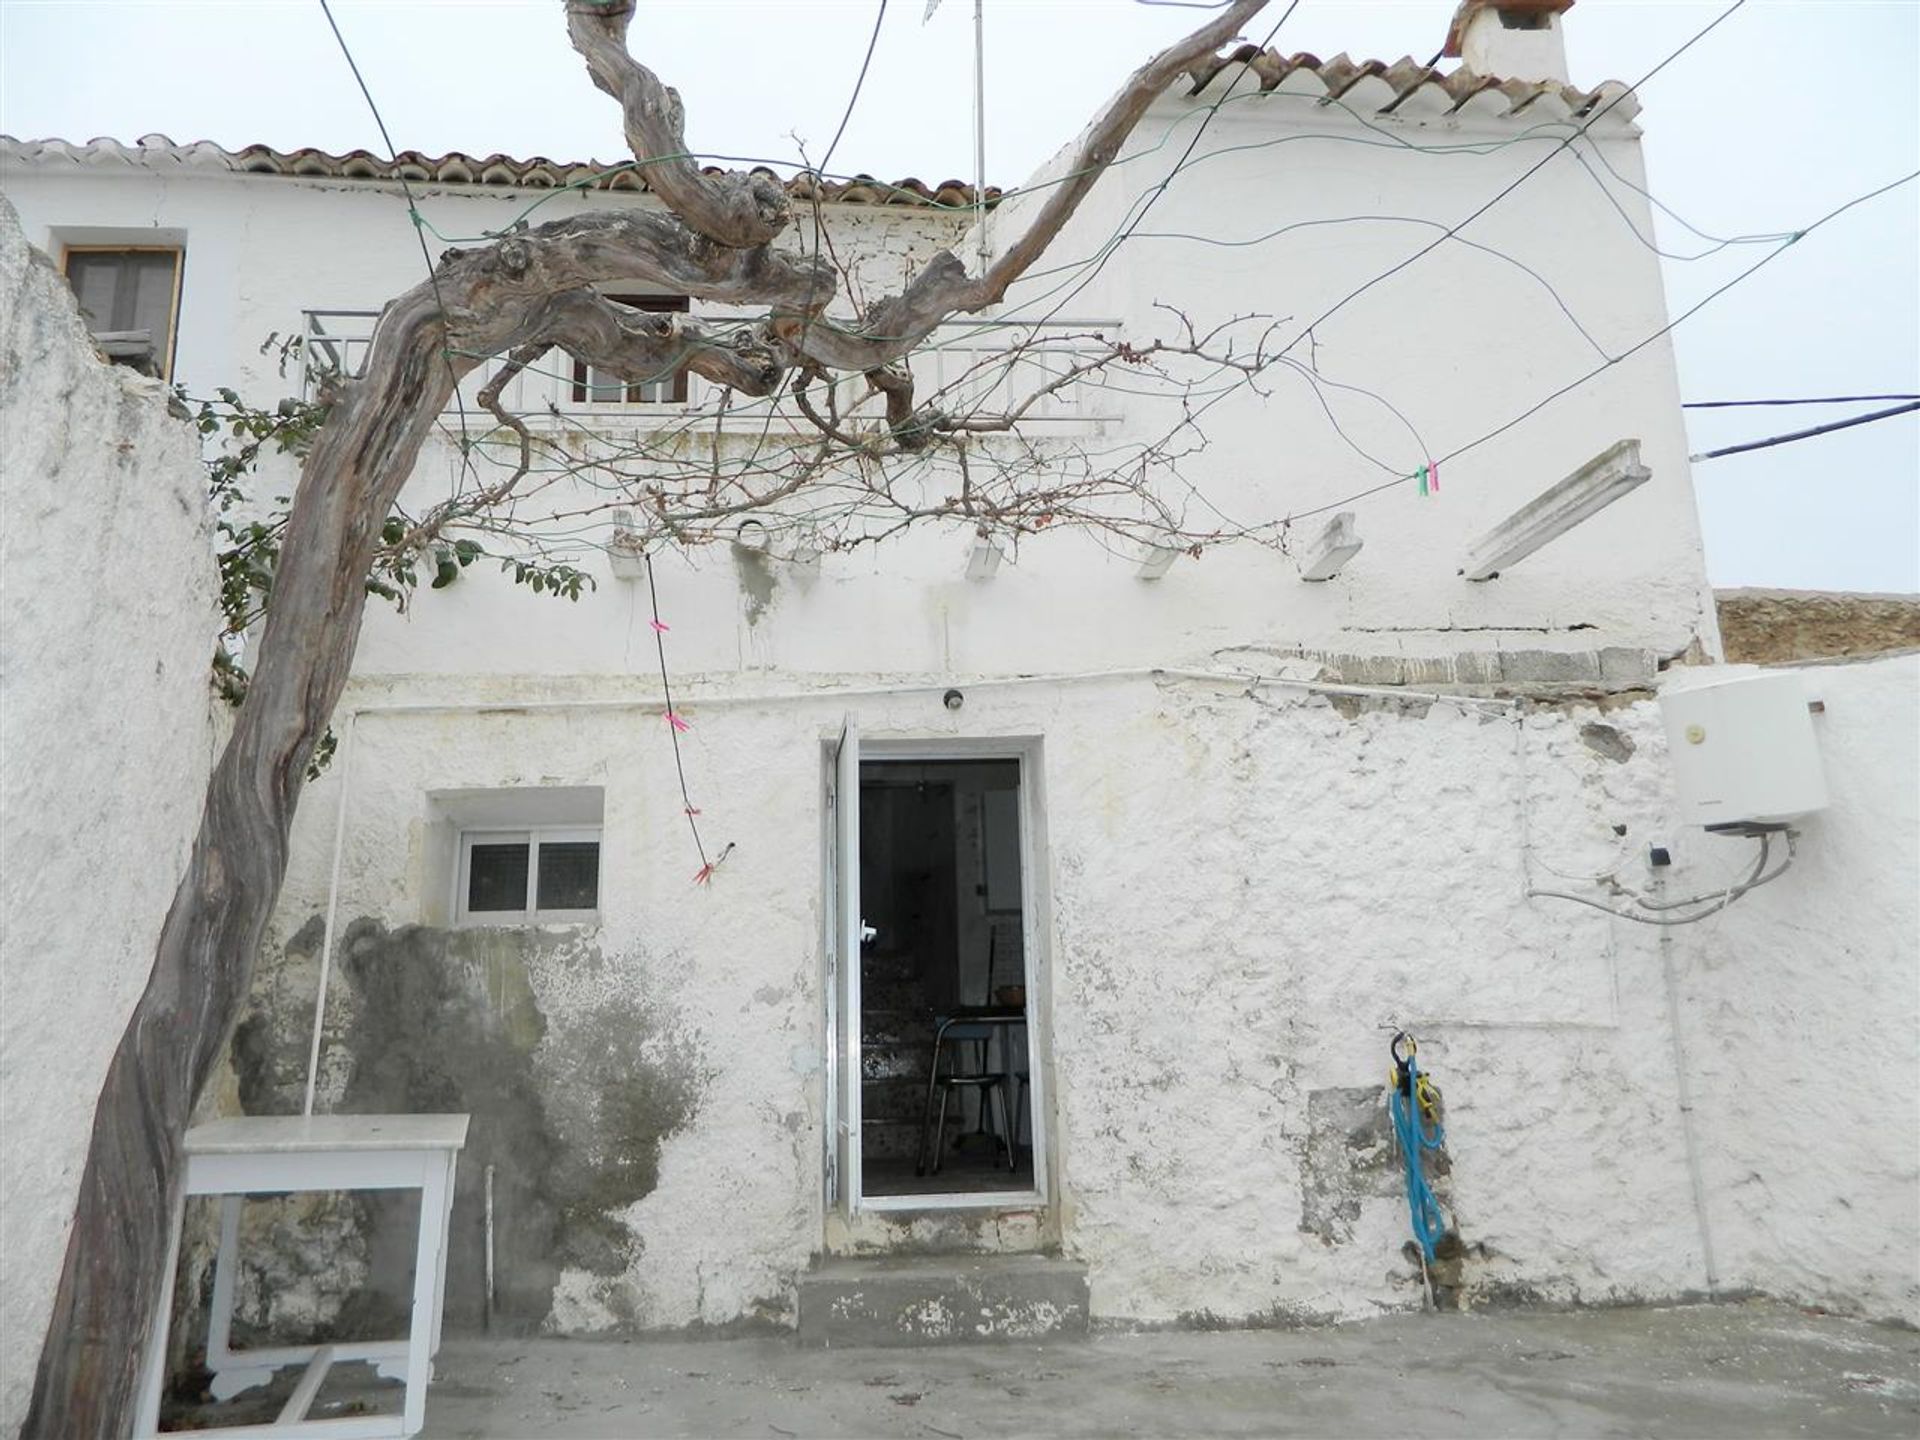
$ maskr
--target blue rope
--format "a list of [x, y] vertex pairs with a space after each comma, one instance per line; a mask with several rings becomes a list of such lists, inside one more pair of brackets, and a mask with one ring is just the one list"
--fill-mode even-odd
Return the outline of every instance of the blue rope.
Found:
[[1429, 1264], [1435, 1259], [1435, 1244], [1446, 1228], [1439, 1203], [1427, 1182], [1422, 1161], [1422, 1151], [1440, 1149], [1444, 1142], [1444, 1128], [1436, 1118], [1430, 1135], [1425, 1131], [1419, 1118], [1418, 1101], [1420, 1077], [1416, 1062], [1410, 1054], [1406, 1062], [1407, 1094], [1403, 1096], [1397, 1085], [1389, 1088], [1389, 1107], [1395, 1134], [1405, 1164], [1407, 1197], [1413, 1234]]

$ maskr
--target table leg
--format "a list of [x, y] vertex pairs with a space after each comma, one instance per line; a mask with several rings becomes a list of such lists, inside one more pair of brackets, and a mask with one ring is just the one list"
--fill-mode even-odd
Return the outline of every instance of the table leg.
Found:
[[423, 1180], [415, 1264], [414, 1287], [408, 1345], [402, 1436], [416, 1435], [423, 1426], [426, 1393], [431, 1373], [432, 1348], [439, 1322], [437, 1306], [442, 1275], [439, 1248], [444, 1244], [451, 1189], [451, 1165], [429, 1166]]
[[133, 1435], [139, 1440], [158, 1435], [160, 1402], [164, 1386], [172, 1306], [184, 1211], [184, 1185], [172, 1205], [168, 1246], [146, 1352], [141, 1368]]
[[917, 1147], [915, 1176], [925, 1175], [931, 1160], [928, 1151], [929, 1132], [932, 1125], [941, 1049], [947, 1025], [943, 1023], [937, 1027], [932, 1050], [929, 1077]]
[[434, 1309], [434, 1319], [430, 1354], [437, 1355], [441, 1342], [444, 1313], [446, 1278], [451, 1240], [451, 1219], [457, 1170], [457, 1153], [447, 1152], [445, 1167], [445, 1200], [440, 1229]]
[[231, 1349], [231, 1324], [238, 1273], [238, 1239], [243, 1195], [229, 1193], [221, 1197], [220, 1236], [216, 1252], [207, 1344], [207, 1366], [214, 1373], [209, 1388], [215, 1399], [225, 1401], [253, 1387], [270, 1384], [277, 1370], [251, 1363], [245, 1354]]

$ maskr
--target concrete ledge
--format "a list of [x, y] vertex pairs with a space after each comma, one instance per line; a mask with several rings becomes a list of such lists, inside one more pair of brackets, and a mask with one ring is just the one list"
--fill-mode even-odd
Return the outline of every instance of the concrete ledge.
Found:
[[1214, 653], [1214, 661], [1232, 666], [1261, 661], [1297, 662], [1302, 677], [1343, 684], [1549, 695], [1578, 691], [1613, 692], [1651, 688], [1657, 681], [1660, 657], [1650, 650], [1626, 647], [1570, 650], [1510, 647], [1418, 655], [1293, 649], [1283, 651], [1238, 649]]
[[1084, 1265], [1034, 1254], [867, 1260], [831, 1260], [801, 1279], [798, 1289], [798, 1338], [802, 1344], [814, 1346], [919, 1346], [1085, 1336], [1088, 1326], [1088, 1284]]

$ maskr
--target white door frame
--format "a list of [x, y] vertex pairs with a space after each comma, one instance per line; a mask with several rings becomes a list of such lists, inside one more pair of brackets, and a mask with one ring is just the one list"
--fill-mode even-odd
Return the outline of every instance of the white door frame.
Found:
[[[953, 1209], [1030, 1209], [1047, 1204], [1052, 1184], [1052, 1153], [1048, 1123], [1051, 1069], [1049, 972], [1051, 920], [1041, 787], [1042, 739], [1036, 736], [911, 739], [859, 739], [861, 761], [922, 761], [1012, 760], [1020, 766], [1018, 787], [1022, 889], [1023, 977], [1027, 994], [1028, 1100], [1033, 1156], [1032, 1189], [967, 1193], [870, 1196], [845, 1192], [838, 1207], [843, 1215], [858, 1211]], [[839, 993], [847, 997], [847, 1014], [836, 1014], [836, 996], [829, 992], [829, 1044], [834, 1054], [859, 1056], [860, 995], [858, 964]], [[830, 1128], [840, 1113], [835, 1083], [860, 1083], [858, 1064], [829, 1068], [827, 1110]], [[856, 1153], [861, 1139], [857, 1131], [849, 1138]], [[857, 897], [858, 856], [852, 857]]]
[[848, 1027], [838, 1019], [848, 1013], [859, 1016], [861, 975], [859, 869], [859, 770], [861, 747], [857, 715], [848, 712], [837, 740], [826, 750], [824, 868], [826, 1042], [825, 1055], [825, 1206], [848, 1218], [858, 1209], [863, 1184], [860, 1147], [862, 1080], [859, 1025]]

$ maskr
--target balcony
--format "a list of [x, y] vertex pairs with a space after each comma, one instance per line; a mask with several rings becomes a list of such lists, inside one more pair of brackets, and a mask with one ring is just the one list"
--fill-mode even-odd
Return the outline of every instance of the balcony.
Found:
[[[786, 392], [766, 400], [731, 395], [722, 415], [719, 387], [690, 374], [684, 400], [672, 399], [663, 383], [612, 386], [591, 382], [557, 349], [507, 384], [502, 403], [537, 432], [625, 433], [673, 428], [743, 432], [768, 429], [807, 432], [812, 428]], [[941, 327], [911, 358], [918, 399], [954, 414], [1005, 414], [1105, 348], [1090, 336], [1119, 329], [1113, 320], [1057, 320], [1034, 324], [964, 318]], [[331, 378], [359, 378], [366, 364], [379, 311], [364, 310], [306, 310], [304, 314], [302, 357], [303, 395], [310, 396]], [[1120, 417], [1118, 395], [1093, 378], [1073, 381], [1037, 398], [1021, 419], [1021, 430], [1038, 435], [1087, 433]], [[835, 383], [841, 414], [856, 426], [879, 419], [884, 407], [860, 376], [843, 376]], [[460, 399], [448, 412], [485, 417], [476, 397], [501, 363], [490, 360], [460, 384]], [[818, 410], [828, 408], [824, 384], [811, 397]]]

